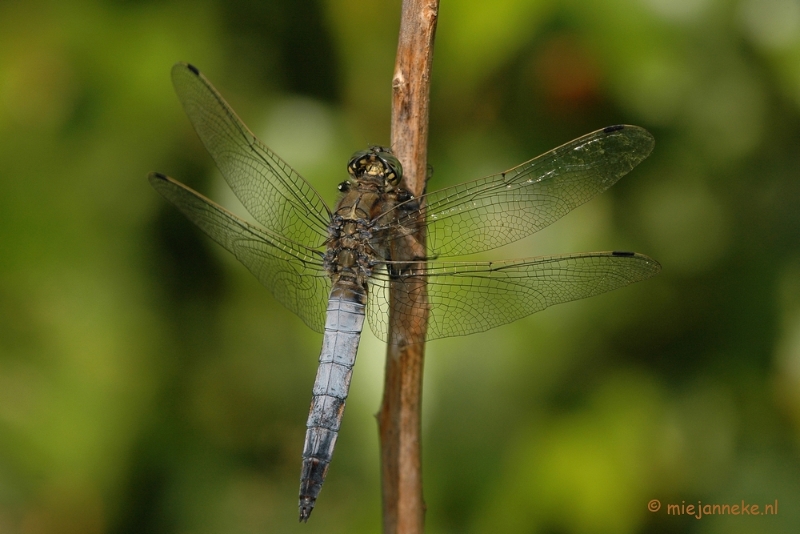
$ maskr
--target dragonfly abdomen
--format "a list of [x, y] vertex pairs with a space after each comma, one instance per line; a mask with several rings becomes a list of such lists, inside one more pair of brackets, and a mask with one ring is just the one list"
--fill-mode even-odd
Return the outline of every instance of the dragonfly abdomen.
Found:
[[339, 281], [333, 285], [329, 300], [324, 337], [308, 420], [303, 455], [303, 464], [300, 488], [300, 521], [307, 521], [323, 484], [336, 442], [350, 385], [352, 373], [365, 316], [366, 290], [355, 282]]

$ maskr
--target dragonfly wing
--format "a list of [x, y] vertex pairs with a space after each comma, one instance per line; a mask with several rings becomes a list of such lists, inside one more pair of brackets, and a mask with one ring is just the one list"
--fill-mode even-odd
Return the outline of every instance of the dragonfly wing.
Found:
[[[623, 252], [596, 252], [494, 262], [428, 262], [425, 273], [418, 275], [390, 277], [382, 270], [373, 276], [369, 290], [369, 323], [377, 336], [386, 341], [388, 334], [389, 286], [394, 285], [396, 291], [420, 291], [415, 277], [422, 276], [426, 280], [430, 313], [428, 323], [427, 340], [476, 333], [509, 323], [553, 305], [600, 294], [655, 276], [661, 268], [659, 263], [645, 255]], [[396, 313], [406, 314], [406, 321], [417, 321], [418, 308], [407, 307]], [[418, 294], [410, 294], [400, 297], [407, 302], [418, 300]]]
[[151, 185], [211, 238], [232, 253], [247, 267], [281, 304], [299, 316], [309, 327], [318, 332], [324, 332], [325, 314], [331, 282], [322, 265], [322, 252], [310, 249], [291, 240], [256, 227], [239, 218], [215, 203], [184, 185], [160, 173], [152, 173], [149, 177]]
[[252, 216], [268, 230], [310, 247], [320, 246], [327, 237], [327, 226], [330, 220], [330, 210], [312, 186], [265, 145], [257, 139], [205, 77], [193, 66], [179, 62], [172, 69], [173, 84], [180, 100], [197, 133], [236, 195]]
[[547, 226], [610, 187], [649, 155], [654, 145], [654, 139], [646, 130], [635, 126], [613, 126], [583, 136], [505, 172], [447, 188], [424, 195], [423, 210], [402, 211], [418, 199], [397, 206], [397, 224], [406, 228], [427, 227], [427, 245], [431, 257], [464, 255], [496, 248], [527, 236]]

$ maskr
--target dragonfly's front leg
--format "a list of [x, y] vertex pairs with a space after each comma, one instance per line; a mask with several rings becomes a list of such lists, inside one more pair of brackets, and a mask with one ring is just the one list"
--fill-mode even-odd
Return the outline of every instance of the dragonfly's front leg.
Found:
[[420, 202], [405, 190], [399, 188], [394, 190], [384, 206], [384, 214], [391, 214], [391, 219], [386, 221], [384, 216], [378, 218], [373, 221], [371, 245], [380, 258], [393, 263], [388, 265], [389, 273], [394, 276], [399, 276], [403, 274], [410, 274], [415, 262], [425, 261], [427, 257], [425, 248], [416, 235], [418, 228], [399, 224], [398, 219], [407, 212], [419, 210]]
[[406, 230], [408, 233], [392, 239], [389, 249], [390, 261], [394, 262], [389, 265], [389, 273], [394, 276], [411, 275], [414, 270], [419, 268], [419, 262], [424, 262], [426, 259], [425, 248], [414, 233], [410, 230]]
[[[427, 260], [427, 252], [424, 243], [420, 241], [420, 228], [397, 225], [401, 229], [400, 236], [392, 241], [392, 246], [390, 252], [391, 259], [395, 261], [408, 261], [408, 264], [396, 265], [396, 276], [406, 273], [410, 274], [410, 270], [416, 267], [412, 263]], [[402, 215], [420, 211], [422, 203], [420, 197], [415, 197], [407, 190], [398, 188], [396, 197], [398, 204], [397, 209], [398, 215]]]

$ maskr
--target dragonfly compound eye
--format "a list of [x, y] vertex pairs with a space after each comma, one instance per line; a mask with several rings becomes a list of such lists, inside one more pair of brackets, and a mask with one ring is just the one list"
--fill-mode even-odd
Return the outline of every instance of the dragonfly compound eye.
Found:
[[380, 152], [378, 156], [386, 168], [385, 179], [392, 185], [398, 185], [402, 178], [402, 166], [398, 159], [390, 152]]

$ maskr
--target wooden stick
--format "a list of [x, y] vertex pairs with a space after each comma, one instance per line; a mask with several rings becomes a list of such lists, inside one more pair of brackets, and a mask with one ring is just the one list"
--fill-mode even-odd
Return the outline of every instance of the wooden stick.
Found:
[[[391, 306], [384, 395], [379, 416], [382, 468], [383, 514], [383, 530], [385, 534], [423, 534], [425, 507], [422, 494], [421, 454], [421, 398], [425, 340], [428, 312], [427, 294], [422, 278], [412, 278], [410, 283], [418, 285], [413, 291], [390, 292]], [[403, 166], [403, 187], [417, 197], [423, 193], [427, 176], [427, 144], [430, 77], [434, 38], [438, 12], [439, 0], [403, 0], [400, 30], [393, 85], [391, 145], [393, 150]], [[393, 313], [400, 307], [413, 310], [414, 321], [408, 321], [409, 314]], [[425, 235], [422, 229], [415, 237], [424, 247]], [[412, 270], [425, 268], [422, 264], [413, 264]], [[409, 282], [404, 282], [407, 291]]]

